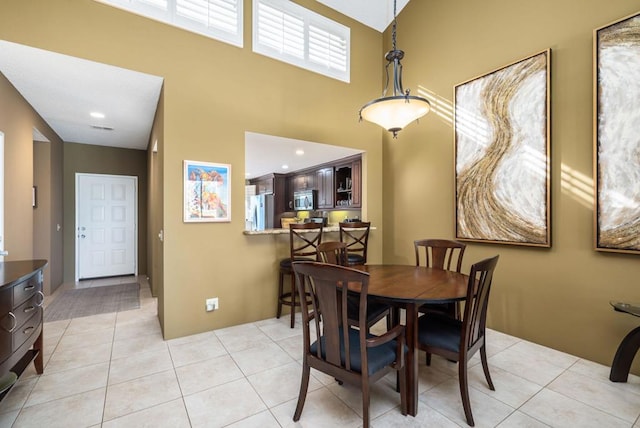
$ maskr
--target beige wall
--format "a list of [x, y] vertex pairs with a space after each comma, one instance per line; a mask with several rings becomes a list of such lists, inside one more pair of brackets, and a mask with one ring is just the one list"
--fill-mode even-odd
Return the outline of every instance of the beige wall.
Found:
[[[251, 0], [244, 0], [245, 47], [241, 49], [150, 20], [89, 0], [34, 0], [27, 2], [3, 2], [0, 6], [0, 37], [7, 40], [164, 77], [164, 115], [162, 129], [162, 149], [158, 156], [162, 195], [152, 202], [162, 208], [165, 238], [162, 248], [161, 320], [165, 337], [170, 338], [275, 316], [276, 307], [278, 252], [280, 243], [272, 237], [244, 237], [244, 132], [249, 131], [351, 147], [366, 150], [363, 175], [367, 178], [367, 207], [361, 215], [379, 227], [380, 234], [372, 239], [371, 260], [382, 261], [382, 150], [381, 131], [373, 125], [358, 123], [357, 112], [361, 105], [380, 92], [382, 38], [379, 33], [346, 18], [312, 0], [300, 0], [296, 2], [352, 27], [351, 83], [347, 84], [258, 55], [251, 53]], [[182, 162], [186, 159], [232, 164], [232, 219], [231, 223], [186, 224], [182, 222]], [[204, 299], [213, 296], [220, 297], [220, 309], [214, 313], [205, 312]], [[65, 251], [65, 278], [71, 262], [68, 245]], [[65, 213], [70, 203], [65, 195]]]
[[[490, 306], [490, 326], [498, 330], [606, 364], [611, 364], [617, 345], [627, 332], [638, 325], [638, 318], [614, 312], [609, 304], [609, 300], [640, 301], [640, 266], [638, 256], [593, 251], [593, 201], [580, 198], [563, 185], [563, 168], [571, 168], [591, 186], [593, 180], [592, 161], [593, 148], [592, 103], [592, 38], [594, 29], [640, 10], [639, 0], [548, 0], [528, 2], [505, 0], [414, 1], [400, 14], [398, 28], [398, 46], [405, 51], [405, 85], [414, 91], [421, 85], [449, 104], [453, 101], [453, 86], [548, 48], [552, 48], [552, 147], [552, 249], [546, 249], [471, 243], [465, 257], [464, 269], [468, 270], [471, 263], [485, 257], [500, 254]], [[451, 122], [431, 113], [418, 124], [413, 124], [400, 134], [397, 141], [386, 140], [384, 144], [384, 221], [385, 236], [384, 257], [386, 262], [409, 263], [413, 261], [412, 241], [417, 238], [454, 236], [454, 203], [453, 134]], [[640, 362], [636, 357], [635, 372], [639, 372]], [[384, 40], [391, 39], [388, 31]]]
[[163, 166], [164, 140], [163, 134], [164, 126], [164, 96], [161, 92], [157, 110], [152, 129], [148, 152], [148, 227], [147, 249], [148, 273], [152, 294], [158, 298], [158, 314], [161, 324], [164, 325], [164, 308], [163, 267], [163, 242], [159, 235], [160, 233], [164, 234], [163, 227], [163, 191], [162, 187], [163, 177], [162, 164]]
[[[169, 338], [274, 316], [276, 300], [277, 257], [282, 243], [271, 237], [244, 237], [242, 207], [244, 162], [244, 131], [250, 131], [366, 149], [363, 174], [367, 207], [362, 216], [379, 227], [372, 239], [372, 262], [412, 263], [412, 240], [425, 237], [454, 237], [453, 131], [451, 122], [432, 114], [401, 132], [397, 140], [391, 140], [372, 125], [356, 121], [357, 108], [381, 91], [383, 42], [388, 45], [389, 31], [384, 36], [357, 24], [310, 0], [296, 1], [352, 27], [352, 83], [345, 84], [251, 53], [250, 46], [251, 2], [245, 1], [245, 48], [239, 49], [179, 30], [87, 0], [35, 0], [28, 2], [3, 2], [0, 6], [0, 38], [165, 77], [164, 112], [158, 174], [150, 173], [161, 185], [161, 196], [152, 200], [162, 211], [164, 232], [161, 299], [164, 334]], [[612, 311], [607, 302], [612, 299], [640, 301], [638, 256], [593, 252], [592, 205], [561, 186], [563, 164], [592, 179], [592, 29], [639, 10], [640, 1], [546, 0], [536, 2], [413, 0], [399, 17], [398, 46], [406, 51], [404, 84], [415, 93], [420, 85], [450, 103], [454, 85], [544, 49], [552, 47], [552, 249], [540, 249], [484, 244], [469, 244], [464, 270], [474, 261], [497, 253], [501, 254], [490, 310], [490, 327], [607, 364], [621, 338], [638, 323], [635, 318]], [[232, 164], [232, 222], [222, 224], [184, 224], [181, 217], [183, 159], [228, 163]], [[222, 308], [213, 314], [204, 312], [204, 298], [218, 295]], [[16, 194], [26, 199], [30, 185]], [[22, 222], [21, 212], [11, 216]]]
[[75, 199], [76, 173], [87, 173], [135, 176], [138, 180], [137, 186], [138, 198], [138, 274], [143, 275], [147, 273], [147, 160], [145, 151], [139, 150], [116, 148], [86, 144], [64, 143], [63, 179], [64, 193], [64, 281], [75, 281]]
[[[55, 223], [62, 223], [62, 210], [59, 204], [54, 200], [62, 190], [59, 181], [61, 162], [60, 156], [62, 143], [60, 139], [0, 72], [0, 129], [4, 134], [5, 145], [4, 162], [5, 183], [4, 187], [5, 209], [4, 229], [5, 249], [9, 251], [6, 261], [40, 258], [48, 260], [49, 264], [45, 270], [46, 291], [59, 285], [61, 281], [62, 261], [60, 256], [62, 243], [61, 234], [55, 230]], [[36, 156], [34, 146], [33, 133], [35, 127], [52, 143], [44, 143], [42, 156]], [[40, 184], [41, 190], [39, 201], [41, 205], [35, 211], [32, 205], [32, 188], [33, 184]], [[38, 168], [34, 168], [34, 163], [38, 163]]]
[[40, 142], [33, 142], [34, 152], [34, 175], [33, 182], [37, 189], [36, 195], [37, 205], [33, 210], [34, 216], [34, 224], [33, 228], [34, 238], [34, 259], [48, 259], [49, 263], [45, 271], [43, 290], [46, 295], [50, 295], [63, 281], [63, 235], [62, 230], [63, 220], [62, 197], [62, 143]]

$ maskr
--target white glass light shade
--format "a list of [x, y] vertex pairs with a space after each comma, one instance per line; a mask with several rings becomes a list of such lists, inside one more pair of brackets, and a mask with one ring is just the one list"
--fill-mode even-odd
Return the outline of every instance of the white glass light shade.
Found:
[[362, 118], [366, 120], [374, 123], [395, 134], [407, 125], [428, 113], [430, 109], [430, 104], [426, 99], [415, 96], [402, 95], [380, 98], [372, 101], [363, 107], [360, 113]]

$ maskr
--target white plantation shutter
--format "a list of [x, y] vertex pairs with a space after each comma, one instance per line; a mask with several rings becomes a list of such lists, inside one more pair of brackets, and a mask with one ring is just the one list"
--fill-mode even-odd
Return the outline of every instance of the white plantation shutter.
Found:
[[243, 46], [242, 22], [243, 16], [243, 0], [95, 0], [111, 5], [181, 28], [241, 47]]
[[236, 35], [238, 31], [238, 21], [237, 0], [176, 0], [176, 14], [178, 17], [185, 18], [203, 25], [208, 28], [217, 28]]
[[350, 76], [350, 29], [344, 26], [289, 1], [283, 0], [254, 0], [253, 33], [253, 51], [342, 81], [349, 82]]
[[340, 71], [347, 71], [347, 53], [346, 40], [321, 28], [309, 25], [309, 60], [329, 68], [334, 68]]
[[297, 58], [304, 58], [304, 22], [302, 18], [285, 13], [268, 5], [263, 3], [259, 3], [258, 21], [257, 32], [258, 43], [273, 49], [282, 54], [286, 54], [291, 55]]
[[162, 10], [168, 10], [168, 0], [137, 0], [138, 3], [147, 4], [161, 9]]

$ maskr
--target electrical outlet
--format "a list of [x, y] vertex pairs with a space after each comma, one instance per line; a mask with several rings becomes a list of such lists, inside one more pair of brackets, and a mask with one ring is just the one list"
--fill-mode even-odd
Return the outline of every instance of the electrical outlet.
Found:
[[217, 310], [219, 307], [219, 302], [217, 297], [215, 298], [210, 298], [206, 299], [206, 311], [209, 312]]

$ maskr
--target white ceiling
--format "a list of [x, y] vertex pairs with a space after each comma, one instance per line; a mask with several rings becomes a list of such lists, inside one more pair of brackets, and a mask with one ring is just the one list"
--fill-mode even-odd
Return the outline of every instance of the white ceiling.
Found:
[[[393, 0], [315, 0], [363, 24], [375, 29], [380, 32], [383, 32], [393, 20]], [[410, 0], [397, 0], [397, 15], [403, 9]]]
[[[30, 47], [0, 40], [0, 70], [63, 141], [146, 150], [163, 80], [160, 77]], [[90, 112], [99, 112], [105, 115], [101, 120], [90, 116]], [[42, 139], [41, 134], [35, 139]]]
[[[336, 146], [273, 136], [249, 132], [245, 132], [245, 170], [247, 179], [258, 177], [270, 173], [288, 173], [362, 153], [363, 150], [359, 150]], [[299, 155], [298, 151], [303, 151]], [[284, 164], [288, 168], [283, 168]]]
[[[70, 142], [146, 150], [149, 136], [163, 81], [162, 77], [150, 75], [0, 40], [0, 70], [64, 142]], [[257, 141], [261, 135], [248, 133], [251, 147], [247, 152], [259, 154], [248, 160], [247, 170], [255, 177], [269, 172], [277, 172], [289, 155], [291, 144], [306, 147], [305, 165], [298, 156], [287, 160], [292, 171], [354, 154], [339, 148], [335, 151], [326, 145], [313, 146], [308, 142], [285, 139], [278, 146], [284, 151], [264, 150], [264, 144]], [[321, 3], [382, 33], [393, 19], [393, 0], [316, 0]], [[397, 14], [401, 11], [409, 0], [397, 0]], [[46, 140], [39, 130], [34, 129], [34, 139], [38, 141]], [[101, 120], [90, 116], [90, 112], [99, 112], [105, 115]], [[276, 137], [262, 136], [273, 144]], [[321, 157], [320, 161], [312, 160], [311, 153]]]

